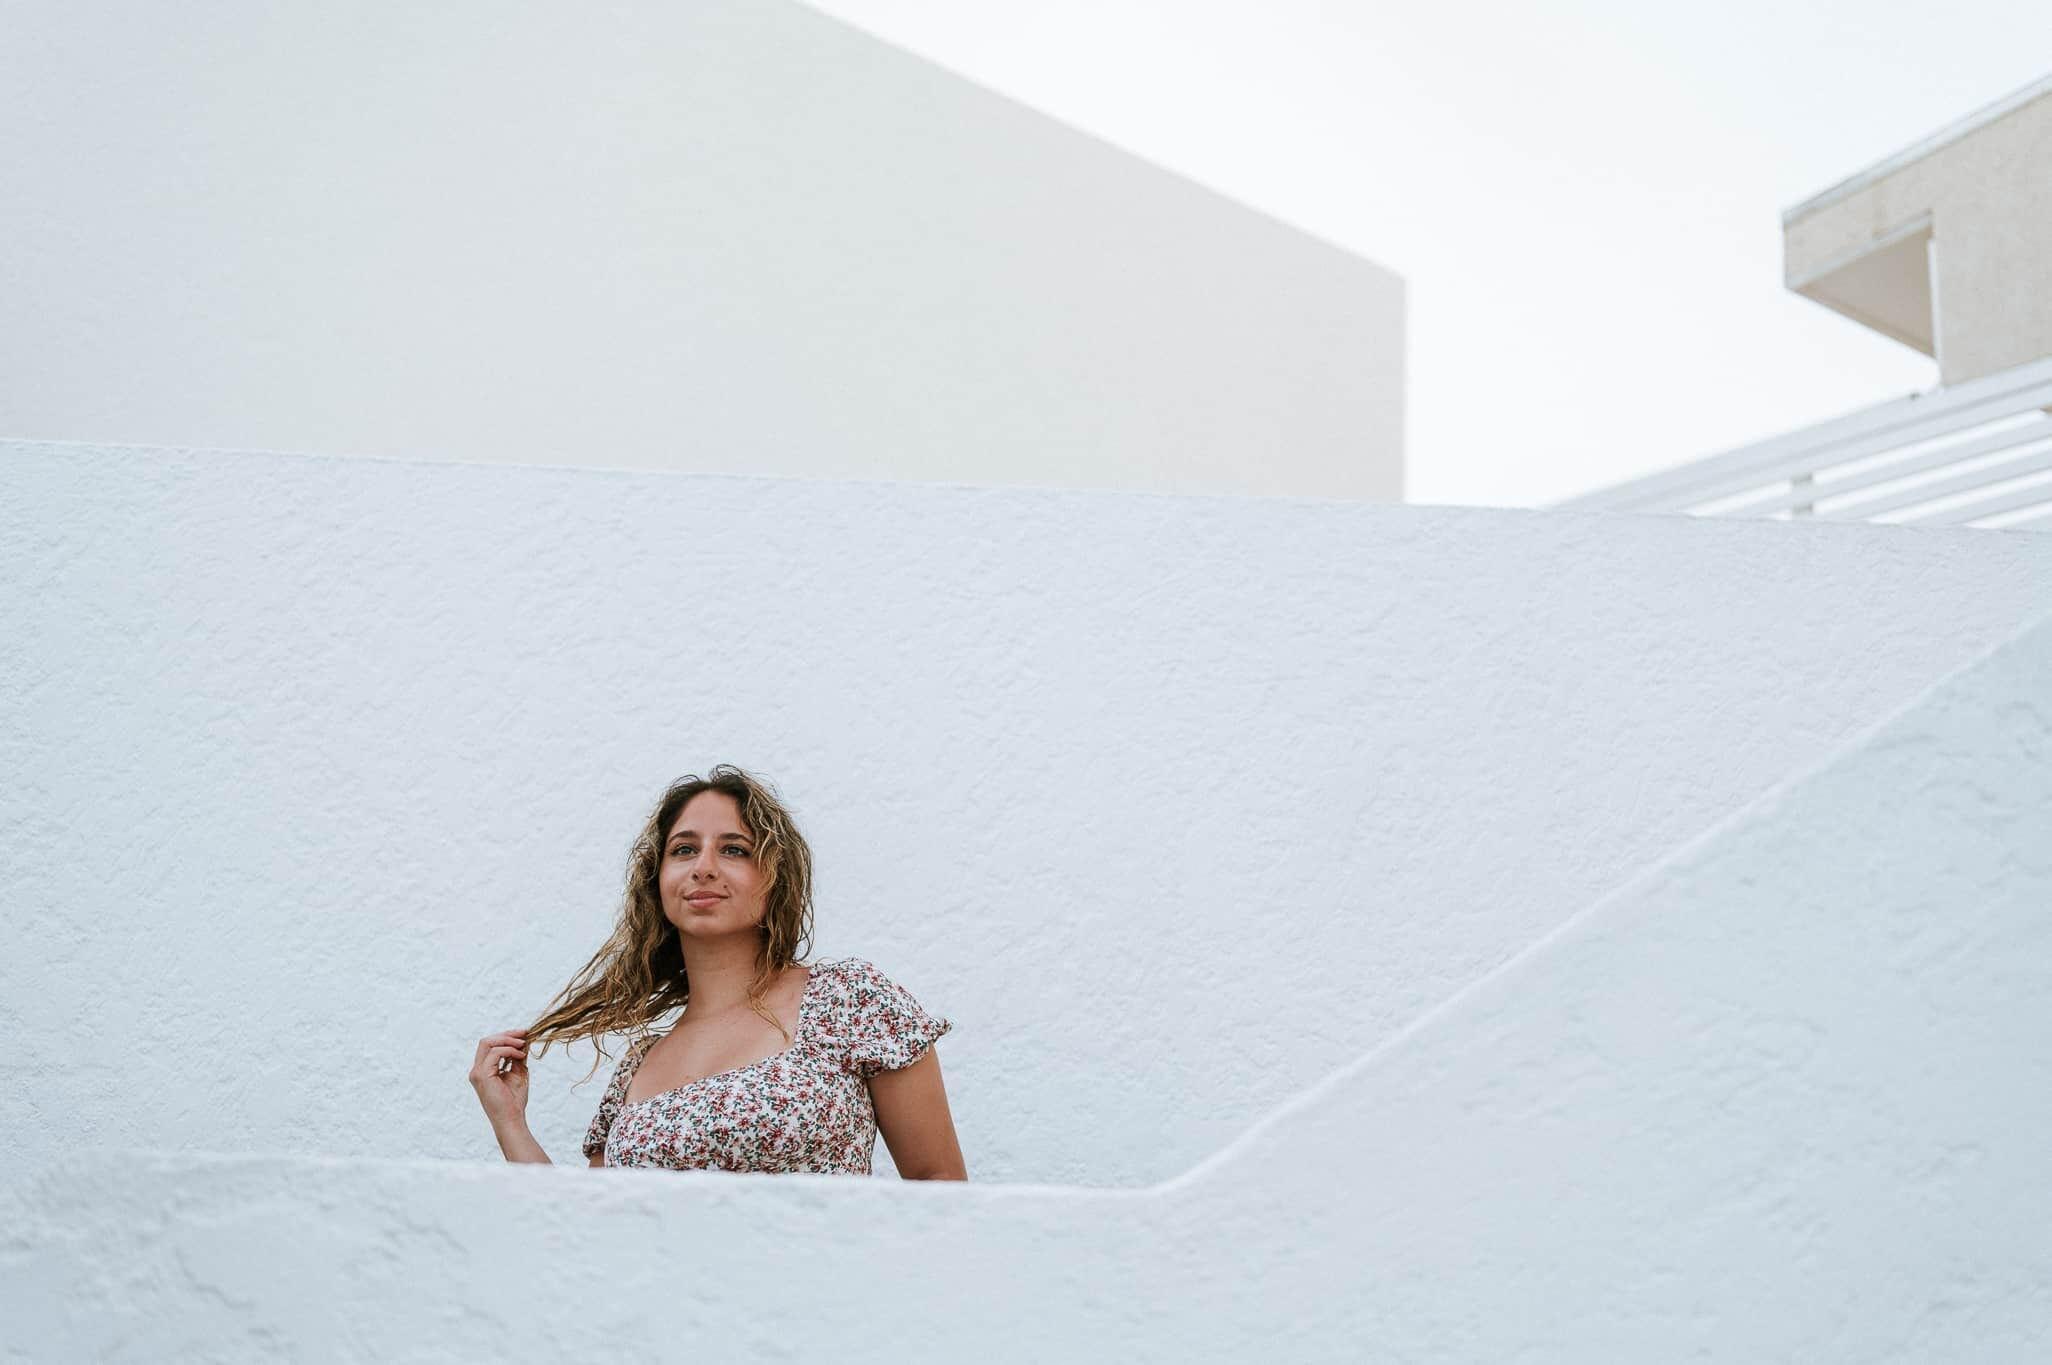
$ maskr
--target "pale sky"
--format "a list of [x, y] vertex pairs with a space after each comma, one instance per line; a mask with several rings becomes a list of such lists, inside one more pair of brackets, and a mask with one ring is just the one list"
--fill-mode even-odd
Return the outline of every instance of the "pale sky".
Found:
[[1728, 0], [1716, 5], [1637, 0], [1455, 0], [1403, 6], [1311, 0], [808, 0], [815, 8], [1397, 272], [1408, 282], [1406, 496], [1412, 502], [1532, 507], [1935, 385], [1934, 362], [1782, 288], [1780, 212], [2052, 71], [2052, 7], [2043, 0], [1961, 0], [1941, 7], [1895, 0]]

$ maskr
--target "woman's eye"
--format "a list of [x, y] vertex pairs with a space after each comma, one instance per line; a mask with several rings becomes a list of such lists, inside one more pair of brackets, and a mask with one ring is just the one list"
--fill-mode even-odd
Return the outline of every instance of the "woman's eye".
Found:
[[737, 845], [728, 845], [727, 850], [745, 857], [749, 852], [745, 847]]

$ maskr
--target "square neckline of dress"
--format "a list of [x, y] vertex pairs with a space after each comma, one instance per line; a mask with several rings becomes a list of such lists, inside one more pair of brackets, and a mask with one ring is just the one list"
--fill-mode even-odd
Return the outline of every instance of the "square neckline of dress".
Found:
[[820, 976], [819, 964], [808, 964], [808, 977], [801, 993], [792, 1034], [792, 1046], [751, 1062], [696, 1078], [638, 1099], [628, 1099], [627, 1094], [646, 1056], [656, 1041], [668, 1036], [668, 1032], [652, 1036], [639, 1052], [621, 1094], [621, 1109], [641, 1105], [719, 1078], [747, 1071], [795, 1053], [803, 1042], [807, 1007]]

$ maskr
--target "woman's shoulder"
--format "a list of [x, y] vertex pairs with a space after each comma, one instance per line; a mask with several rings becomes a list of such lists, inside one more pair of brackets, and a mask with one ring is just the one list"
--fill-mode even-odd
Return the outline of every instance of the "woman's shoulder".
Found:
[[818, 959], [805, 964], [812, 972], [835, 978], [859, 976], [878, 971], [874, 963], [865, 957], [857, 956], [841, 956]]
[[630, 1036], [624, 1046], [616, 1068], [617, 1072], [630, 1073], [638, 1067], [647, 1052], [667, 1031], [648, 1030]]
[[896, 981], [867, 957], [851, 955], [817, 960], [807, 965], [812, 975], [828, 988], [846, 992], [858, 992], [896, 987]]
[[844, 1007], [862, 1013], [872, 1013], [878, 1010], [917, 1010], [917, 1001], [907, 986], [865, 956], [845, 956], [824, 959], [808, 964], [812, 974], [807, 986], [818, 985], [818, 994], [827, 1005]]
[[952, 1022], [927, 1010], [912, 993], [866, 957], [850, 956], [812, 963], [821, 985], [816, 1016], [819, 1033], [843, 1053], [845, 1066], [865, 1078], [885, 1069], [897, 1069], [917, 1059], [933, 1041], [951, 1030]]

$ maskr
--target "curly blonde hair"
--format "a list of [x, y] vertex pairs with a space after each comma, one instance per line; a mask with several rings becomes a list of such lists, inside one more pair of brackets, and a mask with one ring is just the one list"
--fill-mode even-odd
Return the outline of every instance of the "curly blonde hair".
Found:
[[810, 949], [812, 930], [812, 854], [786, 806], [766, 782], [734, 766], [721, 763], [702, 777], [688, 774], [669, 785], [632, 845], [627, 866], [624, 898], [610, 938], [555, 997], [527, 1032], [529, 1046], [593, 1038], [596, 1055], [593, 1072], [607, 1056], [597, 1039], [611, 1032], [646, 1033], [651, 1022], [688, 1003], [689, 989], [678, 930], [663, 914], [658, 881], [667, 833], [690, 800], [704, 791], [720, 791], [734, 798], [764, 876], [766, 906], [757, 972], [746, 993], [750, 1006], [791, 1042], [791, 1034], [765, 1005], [765, 988]]

